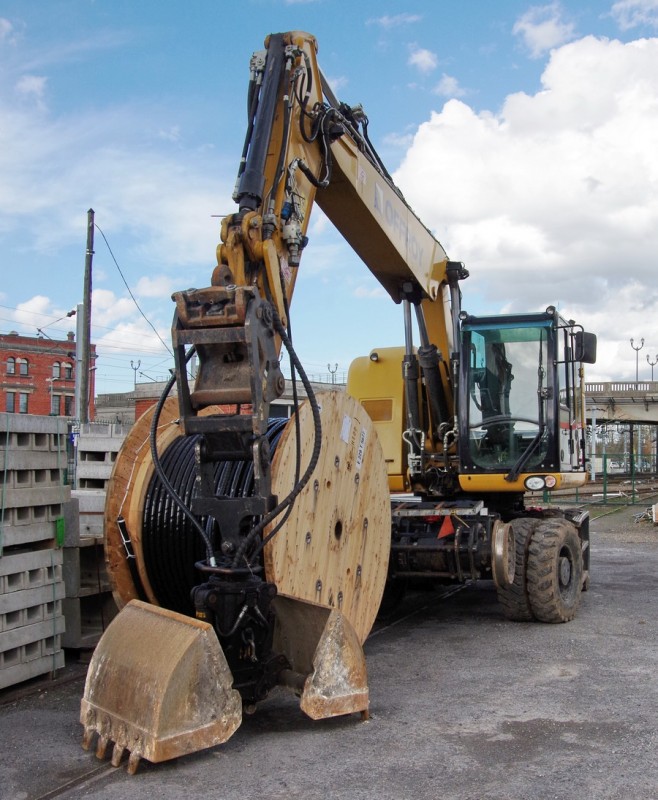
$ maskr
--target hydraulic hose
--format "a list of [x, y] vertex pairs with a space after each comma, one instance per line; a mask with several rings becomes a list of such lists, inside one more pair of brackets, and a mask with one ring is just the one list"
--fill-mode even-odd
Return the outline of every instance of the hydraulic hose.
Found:
[[[157, 432], [160, 416], [166, 400], [176, 381], [175, 373], [169, 379], [156, 405], [150, 428], [150, 449], [155, 470], [167, 492], [202, 538], [204, 542], [208, 561], [211, 566], [217, 566], [210, 538], [205, 530], [172, 485], [162, 466], [157, 449]], [[185, 357], [184, 365], [188, 363], [196, 349], [191, 347]]]
[[272, 307], [273, 317], [273, 327], [279, 336], [301, 378], [307, 394], [313, 417], [314, 429], [314, 445], [309, 463], [303, 475], [286, 498], [260, 520], [247, 535], [237, 550], [231, 566], [237, 569], [244, 558], [249, 566], [266, 544], [281, 527], [280, 524], [262, 540], [249, 559], [245, 559], [246, 554], [265, 529], [279, 514], [290, 506], [309, 481], [319, 459], [322, 442], [322, 430], [319, 407], [313, 389], [304, 369], [295, 352], [291, 342], [276, 310]]

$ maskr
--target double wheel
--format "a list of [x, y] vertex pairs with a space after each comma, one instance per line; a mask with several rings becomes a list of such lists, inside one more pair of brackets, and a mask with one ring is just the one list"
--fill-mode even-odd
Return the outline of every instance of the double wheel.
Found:
[[498, 598], [506, 618], [517, 621], [530, 621], [535, 619], [542, 622], [555, 623], [566, 622], [574, 618], [580, 601], [584, 572], [581, 542], [575, 526], [566, 519], [557, 517], [548, 519], [520, 518], [512, 522], [516, 549], [515, 577], [512, 584], [498, 588]]

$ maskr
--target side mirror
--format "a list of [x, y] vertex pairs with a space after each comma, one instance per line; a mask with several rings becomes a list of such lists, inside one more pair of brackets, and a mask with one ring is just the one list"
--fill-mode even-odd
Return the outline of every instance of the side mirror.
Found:
[[596, 363], [597, 339], [595, 334], [582, 331], [575, 332], [574, 353], [574, 361], [591, 364]]

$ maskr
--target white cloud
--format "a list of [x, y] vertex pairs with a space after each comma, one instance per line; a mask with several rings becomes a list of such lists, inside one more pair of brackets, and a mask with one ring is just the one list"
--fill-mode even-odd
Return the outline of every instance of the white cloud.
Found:
[[390, 297], [381, 285], [369, 286], [358, 285], [353, 292], [353, 296], [359, 299], [379, 299], [384, 298], [388, 301], [390, 301]]
[[43, 253], [76, 240], [80, 235], [80, 214], [90, 206], [96, 210], [98, 222], [110, 239], [119, 233], [127, 234], [140, 243], [133, 252], [117, 254], [123, 259], [148, 253], [149, 260], [159, 262], [163, 267], [207, 263], [217, 244], [218, 226], [211, 216], [231, 209], [217, 208], [218, 198], [231, 196], [229, 186], [222, 187], [209, 169], [213, 164], [207, 152], [200, 158], [195, 152], [176, 150], [175, 156], [159, 151], [141, 139], [140, 109], [119, 107], [77, 115], [75, 119], [45, 115], [38, 109], [14, 109], [0, 100], [3, 125], [0, 129], [0, 208], [1, 228], [4, 233], [17, 229], [32, 215], [39, 215], [39, 224], [32, 227], [33, 239], [24, 241], [24, 248]]
[[170, 297], [175, 288], [176, 282], [173, 278], [161, 275], [154, 276], [145, 276], [140, 278], [134, 290], [139, 297], [160, 298]]
[[178, 143], [181, 138], [181, 133], [179, 125], [173, 125], [167, 128], [159, 130], [158, 135], [160, 139], [173, 143]]
[[448, 75], [444, 73], [439, 81], [433, 89], [433, 93], [448, 98], [457, 98], [462, 97], [467, 93], [460, 85], [458, 80], [453, 76]]
[[634, 335], [658, 344], [658, 290], [655, 286], [655, 254], [658, 250], [658, 151], [654, 143], [658, 125], [658, 39], [638, 40], [627, 44], [588, 37], [554, 50], [542, 77], [543, 90], [534, 95], [518, 94], [508, 96], [500, 114], [477, 113], [462, 101], [451, 100], [419, 128], [404, 161], [395, 176], [410, 203], [441, 240], [452, 258], [465, 261], [473, 276], [463, 285], [466, 310], [496, 312], [500, 310], [536, 310], [554, 303], [602, 337], [598, 364], [590, 373], [617, 379], [634, 365], [619, 363], [610, 354], [617, 348], [624, 355], [624, 341]]
[[66, 311], [54, 309], [50, 298], [44, 295], [36, 295], [26, 301], [19, 303], [16, 308], [9, 311], [5, 310], [16, 325], [23, 326], [30, 331], [30, 329], [36, 334], [36, 327], [46, 327], [49, 322], [52, 322], [59, 317], [65, 316]]
[[347, 77], [343, 75], [344, 76], [325, 76], [328, 83], [331, 88], [335, 94], [337, 94], [348, 85], [349, 81]]
[[24, 98], [31, 99], [39, 110], [43, 110], [45, 107], [44, 98], [47, 81], [47, 77], [32, 75], [23, 75], [17, 82], [15, 88], [18, 95]]
[[439, 62], [436, 54], [424, 48], [416, 48], [414, 47], [408, 59], [408, 65], [416, 67], [421, 73], [425, 74], [434, 70]]
[[407, 13], [402, 13], [395, 15], [386, 15], [376, 18], [372, 18], [367, 21], [367, 25], [375, 24], [387, 30], [407, 25], [416, 23], [422, 20], [422, 16], [420, 15]]
[[611, 16], [615, 19], [621, 30], [628, 30], [641, 25], [646, 25], [654, 28], [658, 28], [658, 0], [620, 0], [614, 3], [611, 9]]
[[563, 21], [563, 13], [559, 3], [555, 2], [548, 5], [538, 6], [533, 6], [518, 19], [513, 28], [513, 33], [521, 38], [532, 58], [540, 58], [553, 48], [561, 45], [573, 39], [575, 34], [574, 23]]
[[0, 42], [8, 42], [12, 41], [14, 33], [14, 28], [12, 24], [8, 19], [0, 17]]
[[391, 132], [393, 133], [386, 134], [383, 139], [384, 144], [396, 148], [409, 148], [413, 142], [413, 133], [401, 133]]
[[105, 289], [94, 289], [92, 292], [92, 311], [94, 318], [94, 323], [98, 325], [107, 327], [112, 326], [119, 320], [130, 315], [134, 315], [138, 313], [133, 301], [127, 297], [121, 298], [117, 297], [113, 291]]

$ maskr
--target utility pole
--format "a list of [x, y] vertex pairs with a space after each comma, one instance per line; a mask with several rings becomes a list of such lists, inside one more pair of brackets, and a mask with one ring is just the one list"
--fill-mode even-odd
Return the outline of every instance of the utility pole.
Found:
[[90, 355], [91, 304], [92, 284], [92, 267], [94, 240], [94, 209], [89, 209], [87, 213], [87, 236], [83, 296], [83, 318], [82, 331], [80, 367], [81, 372], [80, 379], [80, 398], [79, 417], [80, 424], [86, 424], [89, 420]]
[[82, 349], [82, 343], [84, 338], [83, 331], [84, 313], [82, 304], [78, 304], [76, 311], [76, 327], [75, 340], [76, 344], [75, 359], [75, 383], [74, 412], [75, 418], [79, 423], [81, 414], [81, 382], [83, 370]]

